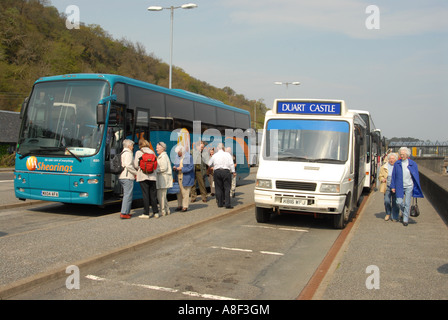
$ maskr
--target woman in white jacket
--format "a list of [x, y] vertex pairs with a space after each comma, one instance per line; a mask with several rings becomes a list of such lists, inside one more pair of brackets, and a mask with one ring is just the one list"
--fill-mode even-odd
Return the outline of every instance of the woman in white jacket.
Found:
[[141, 215], [140, 218], [150, 218], [149, 213], [149, 206], [151, 206], [153, 211], [153, 215], [157, 218], [159, 217], [159, 212], [157, 204], [156, 176], [155, 170], [151, 173], [147, 173], [143, 172], [141, 168], [139, 163], [141, 158], [144, 153], [151, 154], [155, 157], [155, 153], [150, 149], [150, 143], [146, 140], [143, 139], [139, 140], [139, 150], [135, 153], [134, 165], [138, 170], [137, 175], [137, 182], [139, 182], [142, 192], [144, 208], [144, 214]]
[[171, 163], [169, 158], [166, 152], [166, 144], [163, 142], [159, 142], [156, 147], [156, 151], [158, 155], [157, 162], [158, 160], [158, 166], [156, 170], [157, 178], [157, 197], [159, 202], [161, 214], [166, 215], [170, 214], [170, 210], [168, 205], [167, 196], [167, 190], [173, 186], [173, 181]]
[[123, 197], [122, 202], [121, 213], [120, 218], [125, 219], [131, 218], [130, 212], [132, 204], [133, 196], [133, 190], [135, 178], [137, 172], [134, 167], [133, 158], [133, 149], [134, 143], [132, 140], [126, 139], [123, 142], [123, 150], [121, 154], [121, 164], [124, 169], [121, 173], [119, 177], [119, 181], [123, 188]]

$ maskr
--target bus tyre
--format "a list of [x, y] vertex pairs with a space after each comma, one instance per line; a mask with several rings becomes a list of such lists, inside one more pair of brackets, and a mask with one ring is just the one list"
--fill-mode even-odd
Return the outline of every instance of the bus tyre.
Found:
[[255, 210], [256, 221], [259, 223], [266, 223], [270, 221], [270, 210], [265, 208], [256, 207]]
[[349, 208], [346, 204], [343, 209], [341, 214], [334, 215], [333, 220], [333, 222], [334, 228], [339, 229], [344, 229], [348, 221], [349, 216], [350, 212]]

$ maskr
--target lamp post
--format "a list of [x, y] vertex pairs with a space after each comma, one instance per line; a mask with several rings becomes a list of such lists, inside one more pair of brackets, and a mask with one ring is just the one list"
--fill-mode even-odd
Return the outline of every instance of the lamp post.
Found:
[[197, 5], [193, 3], [189, 3], [179, 6], [162, 7], [160, 6], [151, 6], [146, 9], [149, 11], [161, 11], [165, 9], [169, 9], [171, 12], [171, 18], [170, 39], [170, 54], [169, 73], [169, 89], [173, 88], [172, 87], [172, 67], [173, 45], [173, 25], [174, 13], [174, 9], [193, 9], [197, 7]]
[[286, 85], [286, 89], [288, 89], [288, 85], [292, 84], [293, 85], [299, 85], [302, 83], [298, 82], [280, 82], [276, 81], [278, 82], [274, 82], [274, 84], [279, 85]]

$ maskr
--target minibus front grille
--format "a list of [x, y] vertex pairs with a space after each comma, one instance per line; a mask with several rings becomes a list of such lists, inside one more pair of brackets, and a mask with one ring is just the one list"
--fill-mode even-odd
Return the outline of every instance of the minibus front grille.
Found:
[[316, 183], [301, 182], [285, 181], [276, 181], [276, 188], [279, 189], [297, 190], [308, 191], [315, 191], [316, 189]]

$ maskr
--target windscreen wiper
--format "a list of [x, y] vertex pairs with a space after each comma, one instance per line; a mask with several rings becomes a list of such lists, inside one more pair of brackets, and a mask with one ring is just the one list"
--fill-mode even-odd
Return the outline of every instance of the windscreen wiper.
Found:
[[339, 163], [343, 163], [346, 161], [330, 158], [320, 158], [316, 159], [310, 159], [310, 162], [332, 162]]
[[59, 151], [66, 150], [80, 162], [82, 162], [81, 158], [72, 152], [72, 151], [65, 147], [48, 147], [42, 146], [38, 149], [34, 149], [27, 152], [19, 156], [19, 158], [20, 160], [34, 153], [41, 153], [44, 151]]
[[309, 162], [310, 161], [309, 159], [305, 157], [293, 156], [289, 156], [287, 157], [282, 157], [277, 159], [280, 161], [297, 161], [297, 160]]
[[77, 155], [67, 148], [66, 147], [66, 151], [67, 151], [72, 155], [80, 162], [82, 162], [81, 158], [77, 156]]
[[63, 150], [67, 151], [73, 156], [80, 162], [82, 162], [81, 158], [75, 154], [70, 150], [66, 147], [60, 146], [62, 147], [40, 147], [44, 149], [44, 150], [51, 151], [61, 151]]
[[42, 149], [35, 149], [31, 150], [25, 153], [20, 155], [19, 158], [20, 160], [34, 153], [38, 153], [42, 151]]

